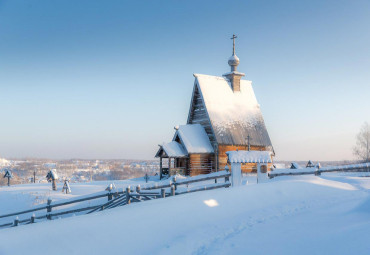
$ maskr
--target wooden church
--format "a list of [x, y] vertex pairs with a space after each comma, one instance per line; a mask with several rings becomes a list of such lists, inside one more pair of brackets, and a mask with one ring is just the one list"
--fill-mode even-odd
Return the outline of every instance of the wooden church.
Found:
[[[274, 156], [272, 144], [267, 131], [261, 111], [253, 90], [251, 81], [241, 79], [245, 74], [237, 71], [239, 60], [235, 53], [235, 36], [233, 36], [233, 53], [228, 62], [232, 70], [222, 76], [224, 77], [199, 74], [194, 74], [195, 79], [188, 117], [187, 124], [175, 127], [175, 133], [172, 141], [161, 145], [156, 155], [160, 160], [160, 172], [161, 178], [166, 175], [182, 174], [191, 176], [224, 170], [225, 166], [228, 164], [226, 152], [238, 150], [270, 151]], [[243, 172], [251, 172], [256, 170], [256, 164], [244, 164], [242, 168]]]

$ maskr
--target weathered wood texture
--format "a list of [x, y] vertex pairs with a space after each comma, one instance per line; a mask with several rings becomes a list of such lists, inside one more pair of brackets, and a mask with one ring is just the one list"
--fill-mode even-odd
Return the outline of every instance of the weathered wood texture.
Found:
[[189, 170], [187, 175], [192, 176], [198, 175], [201, 174], [210, 174], [215, 167], [214, 164], [214, 158], [213, 154], [190, 154], [190, 159]]
[[[229, 151], [244, 150], [248, 150], [248, 146], [244, 146], [224, 145], [220, 145], [218, 146], [219, 154], [218, 158], [219, 166], [219, 171], [224, 170], [224, 169], [227, 164], [227, 157], [226, 152]], [[245, 164], [242, 164], [242, 171], [243, 173], [256, 172], [257, 170], [257, 164], [253, 163], [249, 163]], [[266, 147], [254, 146], [250, 146], [251, 151], [265, 151], [269, 149]], [[268, 167], [271, 167], [272, 163], [271, 165], [270, 163]], [[231, 169], [230, 165], [229, 164], [229, 169]]]

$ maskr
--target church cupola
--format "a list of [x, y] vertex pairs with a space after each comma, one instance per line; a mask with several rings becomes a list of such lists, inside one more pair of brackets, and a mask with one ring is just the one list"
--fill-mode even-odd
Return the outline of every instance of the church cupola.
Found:
[[236, 56], [235, 51], [235, 39], [238, 37], [234, 35], [233, 36], [231, 39], [233, 40], [233, 52], [231, 57], [229, 58], [228, 63], [229, 64], [231, 68], [231, 72], [227, 73], [226, 73], [222, 76], [225, 76], [229, 81], [231, 85], [232, 90], [235, 92], [240, 91], [240, 80], [245, 74], [237, 71], [237, 66], [238, 66], [240, 62], [238, 57]]

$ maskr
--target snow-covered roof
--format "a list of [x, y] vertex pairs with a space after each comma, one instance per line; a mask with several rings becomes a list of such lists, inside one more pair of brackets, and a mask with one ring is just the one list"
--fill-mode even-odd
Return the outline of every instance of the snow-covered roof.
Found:
[[178, 137], [179, 137], [186, 150], [188, 154], [195, 153], [211, 153], [215, 152], [204, 129], [200, 124], [190, 124], [186, 125], [180, 125], [177, 130], [176, 132], [173, 140], [174, 140]]
[[272, 152], [268, 151], [229, 151], [225, 153], [228, 155], [228, 161], [231, 163], [272, 163], [271, 156]]
[[198, 86], [204, 102], [217, 142], [221, 144], [247, 145], [247, 137], [250, 136], [250, 144], [258, 146], [272, 146], [262, 115], [261, 111], [253, 90], [251, 81], [245, 80], [240, 80], [240, 91], [234, 93], [227, 78], [214, 76], [198, 74], [194, 74], [196, 81], [196, 86]]
[[56, 180], [59, 178], [57, 173], [56, 169], [53, 169], [49, 171], [46, 177], [47, 179], [51, 179]]
[[175, 141], [171, 141], [173, 142], [165, 143], [163, 144], [159, 150], [156, 155], [156, 157], [159, 157], [162, 150], [163, 150], [168, 157], [186, 157], [187, 155], [187, 154], [185, 150], [182, 145]]
[[301, 169], [302, 168], [298, 163], [294, 162], [292, 162], [291, 165], [290, 169]]

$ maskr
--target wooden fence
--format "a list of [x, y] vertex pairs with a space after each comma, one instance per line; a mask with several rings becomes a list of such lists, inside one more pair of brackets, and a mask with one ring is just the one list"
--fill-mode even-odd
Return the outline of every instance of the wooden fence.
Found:
[[[0, 219], [16, 216], [13, 222], [0, 225], [0, 228], [18, 226], [21, 224], [27, 224], [36, 223], [36, 220], [50, 220], [55, 219], [55, 217], [83, 212], [87, 214], [130, 204], [133, 202], [139, 202], [171, 196], [181, 195], [182, 194], [220, 188], [226, 188], [231, 186], [230, 179], [231, 172], [226, 171], [214, 173], [206, 175], [191, 177], [178, 180], [175, 176], [167, 182], [153, 185], [147, 185], [142, 187], [139, 185], [132, 189], [129, 185], [125, 190], [104, 193], [63, 202], [52, 203], [52, 199], [48, 199], [46, 205], [41, 206], [31, 209], [18, 212], [0, 215]], [[58, 211], [54, 211], [53, 208], [79, 203], [105, 197], [109, 198], [107, 202], [103, 204], [68, 210]], [[209, 180], [215, 180], [215, 183], [200, 187], [196, 187], [192, 189], [178, 190], [178, 186], [205, 181]], [[32, 215], [31, 217], [25, 219], [19, 220], [19, 215], [38, 212], [46, 209], [46, 213], [39, 216]], [[218, 183], [218, 179], [224, 179], [224, 183]], [[166, 189], [170, 189], [167, 192]]]
[[278, 176], [300, 175], [308, 175], [313, 174], [318, 176], [322, 173], [333, 172], [370, 172], [370, 163], [364, 163], [360, 164], [345, 165], [339, 166], [331, 166], [319, 168], [314, 167], [314, 168], [289, 169], [277, 169], [272, 171], [268, 173], [269, 178], [280, 177]]

